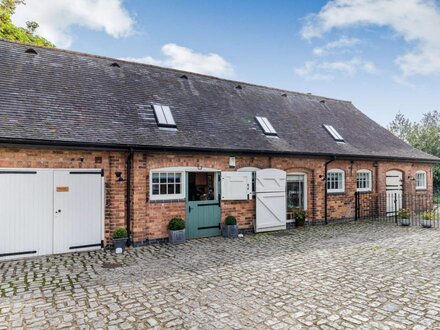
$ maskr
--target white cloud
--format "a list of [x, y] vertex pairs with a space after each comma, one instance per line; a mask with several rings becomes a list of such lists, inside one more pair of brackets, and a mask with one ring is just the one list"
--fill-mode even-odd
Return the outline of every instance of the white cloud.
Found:
[[334, 29], [340, 29], [365, 25], [375, 25], [389, 28], [414, 47], [408, 52], [397, 57], [395, 61], [402, 72], [403, 76], [440, 74], [440, 10], [434, 0], [334, 0], [329, 2], [317, 13], [308, 16], [301, 32], [302, 36], [307, 39], [318, 37]]
[[323, 61], [325, 62], [307, 61], [303, 67], [295, 69], [295, 73], [300, 76], [308, 80], [330, 80], [334, 79], [336, 74], [342, 74], [350, 77], [355, 75], [359, 71], [371, 74], [377, 73], [377, 69], [373, 63], [359, 58], [353, 58], [346, 61]]
[[323, 46], [319, 47], [315, 47], [313, 50], [313, 54], [317, 56], [321, 56], [326, 55], [330, 52], [337, 50], [338, 50], [351, 47], [360, 43], [360, 40], [356, 38], [351, 38], [343, 36], [339, 39], [328, 43]]
[[232, 77], [234, 74], [233, 66], [222, 57], [220, 55], [213, 53], [204, 54], [195, 52], [191, 49], [177, 45], [173, 43], [165, 44], [161, 49], [165, 59], [156, 59], [149, 56], [138, 58], [124, 58], [124, 60], [132, 61], [149, 64], [169, 67], [171, 68], [211, 75], [223, 77]]
[[103, 31], [115, 38], [128, 36], [132, 32], [134, 21], [123, 6], [122, 0], [27, 0], [25, 5], [18, 6], [16, 12], [12, 18], [14, 23], [20, 26], [25, 26], [26, 21], [36, 21], [40, 26], [36, 32], [62, 48], [69, 48], [73, 41], [73, 37], [70, 32], [72, 26], [79, 26], [99, 31]]

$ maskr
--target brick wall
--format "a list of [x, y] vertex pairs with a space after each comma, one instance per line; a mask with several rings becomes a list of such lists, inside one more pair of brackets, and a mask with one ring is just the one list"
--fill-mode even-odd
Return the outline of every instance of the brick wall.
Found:
[[[133, 159], [131, 199], [132, 231], [134, 241], [139, 243], [166, 237], [168, 221], [173, 217], [178, 216], [185, 218], [185, 201], [149, 201], [149, 178], [151, 170], [166, 167], [186, 166], [211, 168], [223, 171], [236, 170], [229, 168], [229, 155], [173, 153], [160, 152], [148, 153], [134, 152]], [[117, 182], [115, 172], [119, 171], [123, 173], [123, 177], [127, 178], [126, 167], [127, 153], [121, 152], [69, 150], [61, 150], [37, 148], [0, 148], [0, 167], [21, 168], [101, 168], [105, 170], [106, 203], [105, 224], [106, 239], [108, 243], [115, 226], [125, 226], [126, 181]], [[385, 191], [385, 177], [387, 170], [402, 170], [404, 190], [408, 192], [415, 192], [415, 183], [413, 179], [417, 170], [427, 171], [428, 191], [432, 193], [432, 170], [430, 164], [412, 163], [361, 161], [347, 161], [337, 160], [328, 165], [328, 169], [342, 169], [345, 173], [345, 194], [329, 194], [328, 203], [329, 221], [354, 217], [353, 200], [356, 189], [356, 172], [361, 169], [367, 169], [373, 172], [373, 192]], [[307, 175], [307, 207], [310, 221], [322, 222], [324, 218], [324, 165], [327, 159], [313, 158], [254, 156], [230, 155], [236, 157], [236, 169], [243, 167], [276, 168], [292, 173], [300, 172]], [[239, 228], [250, 228], [255, 217], [255, 199], [248, 201], [222, 201], [222, 219], [231, 214], [237, 217]]]

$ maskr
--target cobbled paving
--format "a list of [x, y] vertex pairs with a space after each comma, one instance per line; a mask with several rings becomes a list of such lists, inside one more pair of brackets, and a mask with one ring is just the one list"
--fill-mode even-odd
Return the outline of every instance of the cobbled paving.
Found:
[[225, 239], [220, 237], [192, 240], [181, 246], [159, 245], [130, 249], [123, 255], [115, 255], [111, 250], [61, 255], [0, 263], [0, 329], [19, 328], [51, 329], [60, 328], [160, 329], [164, 328], [213, 329], [440, 329], [440, 230], [400, 227], [391, 224], [364, 222], [295, 229], [284, 232], [249, 235], [239, 239]]

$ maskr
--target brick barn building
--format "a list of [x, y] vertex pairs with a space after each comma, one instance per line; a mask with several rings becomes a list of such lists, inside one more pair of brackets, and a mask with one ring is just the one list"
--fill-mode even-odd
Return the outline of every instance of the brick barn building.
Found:
[[[176, 215], [186, 220], [188, 238], [219, 235], [219, 223], [229, 214], [236, 215], [240, 230], [250, 230], [267, 220], [267, 230], [281, 228], [291, 221], [295, 209], [307, 209], [309, 224], [329, 223], [354, 218], [352, 203], [346, 203], [357, 192], [382, 192], [391, 190], [421, 193], [432, 192], [432, 166], [438, 159], [408, 145], [360, 112], [351, 102], [288, 91], [175, 70], [68, 51], [30, 46], [0, 40], [0, 226], [0, 257], [6, 258], [78, 251], [108, 245], [114, 228], [120, 226], [128, 227], [133, 245], [146, 244], [167, 238], [167, 222]], [[266, 183], [279, 174], [275, 179], [283, 183], [279, 191], [272, 192], [267, 188], [264, 196], [257, 191], [258, 181]]]

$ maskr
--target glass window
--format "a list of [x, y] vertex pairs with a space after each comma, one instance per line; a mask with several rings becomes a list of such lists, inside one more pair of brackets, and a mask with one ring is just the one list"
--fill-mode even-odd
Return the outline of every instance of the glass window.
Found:
[[292, 220], [294, 217], [294, 211], [299, 209], [304, 210], [306, 209], [306, 198], [305, 175], [299, 174], [291, 174], [287, 176], [287, 191], [286, 195], [287, 217], [288, 220]]
[[345, 181], [344, 183], [345, 178], [344, 171], [337, 169], [333, 170], [328, 171], [327, 176], [327, 191], [330, 193], [341, 193], [345, 191]]
[[426, 172], [422, 171], [418, 171], [417, 173], [416, 171], [416, 189], [419, 190], [427, 189], [427, 185]]
[[371, 171], [367, 170], [359, 170], [356, 177], [357, 183], [357, 191], [361, 192], [364, 191], [371, 191], [372, 183], [372, 178]]
[[152, 199], [172, 199], [183, 198], [182, 190], [182, 173], [176, 172], [154, 172], [151, 176], [151, 191]]

